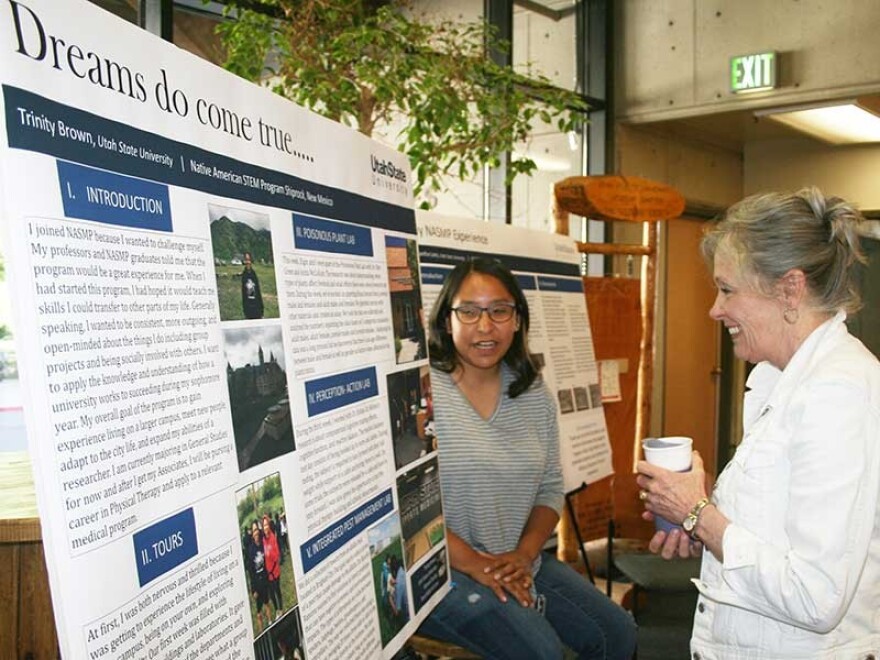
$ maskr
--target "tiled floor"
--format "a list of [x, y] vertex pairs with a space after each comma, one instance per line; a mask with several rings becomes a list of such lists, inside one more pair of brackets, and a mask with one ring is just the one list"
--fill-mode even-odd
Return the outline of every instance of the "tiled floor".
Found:
[[[689, 640], [696, 597], [695, 593], [661, 593], [641, 594], [639, 604], [639, 627], [638, 660], [683, 660], [689, 657]], [[631, 584], [613, 581], [612, 586], [612, 601], [631, 607]], [[603, 578], [595, 578], [596, 585], [604, 594], [606, 583]]]

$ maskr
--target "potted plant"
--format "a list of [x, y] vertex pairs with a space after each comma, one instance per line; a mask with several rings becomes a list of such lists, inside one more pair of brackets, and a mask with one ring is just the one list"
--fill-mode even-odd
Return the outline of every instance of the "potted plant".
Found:
[[[416, 16], [405, 0], [230, 0], [225, 11], [229, 19], [218, 27], [227, 55], [225, 67], [245, 78], [265, 84], [284, 97], [373, 137], [384, 131], [409, 158], [413, 170], [415, 196], [444, 189], [443, 178], [451, 175], [467, 181], [486, 165], [499, 166], [502, 156], [529, 137], [538, 122], [551, 123], [562, 133], [578, 128], [588, 107], [580, 95], [552, 86], [546, 78], [522, 74], [496, 62], [489, 54], [510, 49], [484, 22], [430, 21]], [[507, 181], [536, 169], [535, 161], [524, 157], [507, 162]]]

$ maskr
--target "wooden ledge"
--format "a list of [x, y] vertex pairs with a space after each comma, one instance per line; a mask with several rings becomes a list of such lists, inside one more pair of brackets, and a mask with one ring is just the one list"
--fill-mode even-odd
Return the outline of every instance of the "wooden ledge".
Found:
[[27, 518], [0, 519], [0, 544], [42, 542], [41, 527], [39, 517]]

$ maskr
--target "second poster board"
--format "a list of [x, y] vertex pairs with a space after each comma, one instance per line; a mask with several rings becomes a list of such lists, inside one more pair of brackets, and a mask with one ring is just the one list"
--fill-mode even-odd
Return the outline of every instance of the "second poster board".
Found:
[[557, 400], [564, 488], [568, 492], [612, 474], [611, 451], [601, 398], [598, 367], [595, 357], [580, 268], [580, 256], [572, 239], [560, 235], [418, 211], [416, 218], [420, 249], [420, 262], [425, 313], [429, 315], [446, 276], [455, 265], [470, 257], [484, 256], [500, 260], [516, 275], [528, 301], [531, 320], [528, 339], [530, 351], [541, 366], [543, 378]]

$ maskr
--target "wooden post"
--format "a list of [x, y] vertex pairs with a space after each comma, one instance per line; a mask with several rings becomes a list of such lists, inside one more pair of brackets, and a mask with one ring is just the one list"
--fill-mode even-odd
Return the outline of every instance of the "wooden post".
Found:
[[551, 193], [551, 213], [554, 223], [554, 231], [555, 233], [567, 236], [569, 233], [569, 212], [563, 208], [557, 195]]
[[[685, 201], [682, 195], [672, 187], [642, 178], [610, 175], [602, 176], [570, 177], [555, 184], [552, 199], [552, 211], [556, 232], [565, 235], [569, 233], [568, 213], [573, 213], [596, 220], [634, 222], [642, 223], [644, 230], [642, 245], [578, 243], [578, 251], [587, 254], [643, 256], [639, 293], [641, 323], [639, 347], [639, 359], [634, 411], [635, 424], [627, 429], [627, 436], [634, 427], [634, 436], [629, 440], [617, 438], [618, 450], [624, 453], [624, 462], [629, 463], [632, 450], [632, 470], [640, 452], [640, 442], [650, 429], [651, 400], [654, 366], [654, 342], [657, 254], [659, 222], [679, 217], [684, 210]], [[570, 561], [578, 554], [570, 517], [563, 514], [559, 534], [559, 556]], [[615, 518], [615, 496], [626, 489], [623, 481], [612, 479], [611, 496], [607, 501], [609, 517]], [[575, 505], [579, 516], [582, 512], [584, 504], [580, 502]], [[632, 442], [628, 447], [619, 446], [624, 442]], [[599, 513], [591, 512], [590, 517], [599, 517]]]
[[640, 347], [639, 380], [637, 398], [637, 412], [634, 454], [634, 464], [638, 460], [640, 440], [645, 437], [650, 426], [651, 408], [651, 396], [653, 380], [654, 346], [654, 332], [656, 284], [657, 240], [660, 223], [653, 221], [646, 223], [645, 231], [647, 242], [647, 254], [643, 263], [641, 293], [642, 332]]
[[577, 561], [579, 557], [577, 543], [572, 520], [567, 507], [563, 507], [557, 529], [557, 559], [567, 563], [573, 563]]

